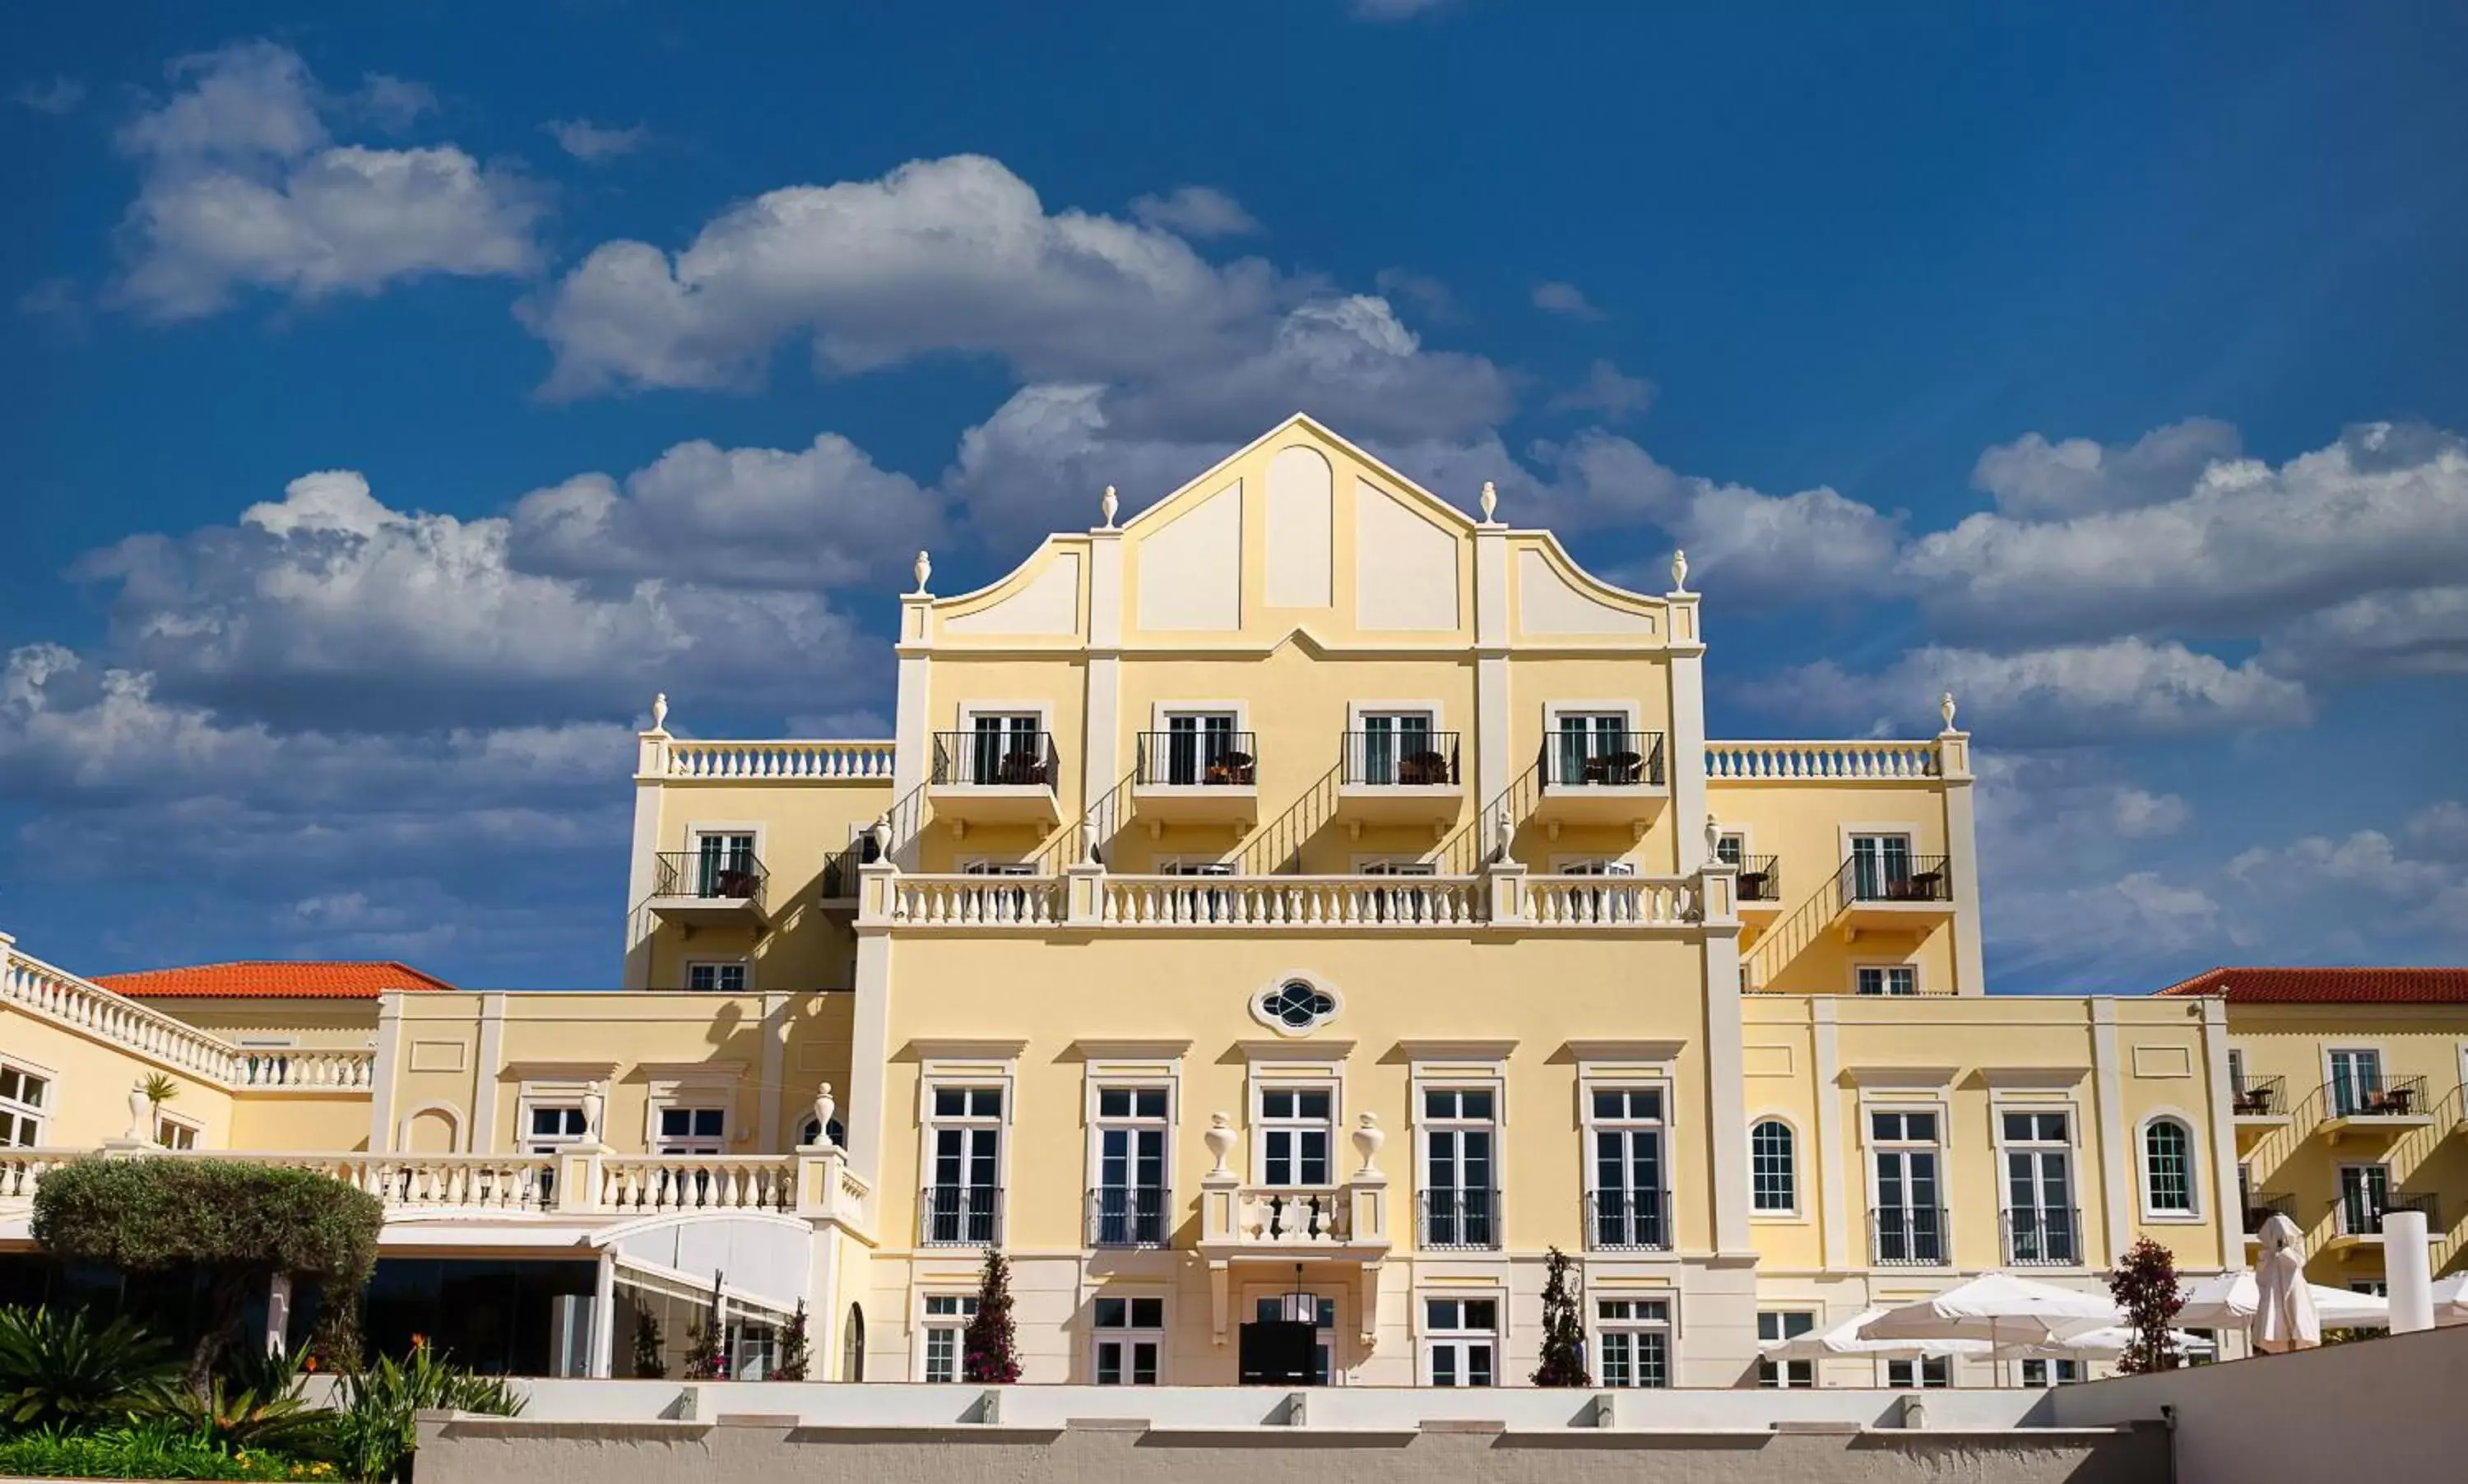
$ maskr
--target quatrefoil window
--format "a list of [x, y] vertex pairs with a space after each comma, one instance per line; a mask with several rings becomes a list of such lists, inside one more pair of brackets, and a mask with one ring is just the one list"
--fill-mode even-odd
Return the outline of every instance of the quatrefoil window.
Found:
[[1299, 1034], [1310, 1031], [1333, 1017], [1338, 1009], [1336, 997], [1302, 979], [1285, 981], [1261, 995], [1258, 1006], [1261, 1018], [1291, 1034]]

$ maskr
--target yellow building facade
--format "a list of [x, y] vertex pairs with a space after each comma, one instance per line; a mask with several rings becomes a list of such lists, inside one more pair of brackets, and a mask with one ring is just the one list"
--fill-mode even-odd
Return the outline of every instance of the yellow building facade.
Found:
[[[129, 1082], [158, 1064], [194, 1084], [200, 1151], [281, 1151], [377, 1191], [394, 1206], [387, 1251], [507, 1259], [558, 1242], [600, 1271], [558, 1367], [624, 1375], [622, 1292], [676, 1290], [724, 1266], [731, 1301], [766, 1320], [807, 1303], [825, 1378], [948, 1381], [985, 1247], [1010, 1257], [1026, 1381], [1213, 1383], [1295, 1377], [1351, 1384], [1520, 1384], [1537, 1360], [1546, 1255], [1576, 1259], [1597, 1381], [1637, 1385], [2005, 1383], [2026, 1379], [2013, 1362], [1891, 1368], [1862, 1358], [1761, 1367], [1758, 1345], [2000, 1267], [2091, 1286], [2137, 1238], [2164, 1242], [2189, 1274], [2240, 1266], [2261, 1128], [2238, 1108], [2284, 1033], [2242, 1024], [2234, 996], [1991, 997], [1983, 974], [1970, 742], [1948, 696], [1937, 735], [1900, 741], [1725, 742], [1705, 735], [1705, 629], [1681, 559], [1658, 595], [1591, 576], [1548, 534], [1461, 512], [1300, 416], [1126, 520], [1108, 491], [1092, 529], [1050, 537], [997, 583], [939, 597], [925, 555], [900, 605], [895, 737], [869, 741], [717, 741], [673, 732], [665, 697], [640, 739], [621, 992], [393, 993], [362, 1006], [363, 1042], [316, 1088], [258, 1073], [230, 1007], [219, 1030], [150, 1010], [19, 955], [0, 984], [0, 1050], [47, 1083], [32, 1150], [0, 1151], [0, 1201], [25, 1199], [47, 1157], [142, 1130]], [[2468, 1026], [2431, 1011], [2409, 1033], [2450, 1047], [2449, 1111], [2393, 1136], [2427, 1145], [2403, 1180], [2467, 1183], [2457, 1093]], [[2363, 1275], [2362, 1242], [2325, 1240], [2318, 1261]], [[2287, 1179], [2340, 1178], [2300, 1150]], [[1312, 1345], [1269, 1355], [1268, 1326]]]

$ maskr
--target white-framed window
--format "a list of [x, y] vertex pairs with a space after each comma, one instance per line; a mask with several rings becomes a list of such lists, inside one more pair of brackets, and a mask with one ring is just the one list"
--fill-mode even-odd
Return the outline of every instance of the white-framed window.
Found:
[[0, 1147], [37, 1147], [41, 1145], [53, 1083], [51, 1077], [20, 1064], [0, 1062]]
[[1283, 1036], [1303, 1037], [1332, 1021], [1342, 1010], [1342, 1001], [1335, 992], [1303, 976], [1287, 976], [1254, 994], [1251, 1009], [1255, 1018]]
[[1263, 1323], [1298, 1322], [1309, 1317], [1315, 1329], [1312, 1384], [1324, 1385], [1332, 1382], [1337, 1306], [1335, 1297], [1306, 1293], [1255, 1296], [1253, 1312], [1256, 1319]]
[[1143, 782], [1179, 786], [1210, 784], [1253, 784], [1255, 762], [1248, 750], [1249, 735], [1239, 709], [1181, 707], [1160, 710], [1162, 757], [1146, 760]]
[[1033, 711], [964, 708], [964, 737], [955, 739], [948, 776], [937, 780], [958, 784], [1033, 786], [1052, 782], [1045, 776], [1044, 716]]
[[2335, 1231], [2351, 1235], [2379, 1235], [2383, 1218], [2390, 1208], [2391, 1170], [2387, 1163], [2365, 1164], [2342, 1164], [2338, 1167], [2339, 1195], [2335, 1217]]
[[2082, 1379], [2078, 1362], [2073, 1359], [2026, 1359], [2021, 1362], [2021, 1384], [2026, 1387], [2041, 1387], [2077, 1383]]
[[1167, 1235], [1170, 1188], [1167, 1171], [1171, 1097], [1166, 1085], [1102, 1085], [1095, 1089], [1096, 1114], [1090, 1244], [1105, 1247], [1154, 1247], [1163, 1245]]
[[655, 1153], [666, 1155], [718, 1155], [726, 1153], [728, 1110], [724, 1105], [672, 1103], [656, 1108]]
[[938, 1084], [927, 1089], [929, 1175], [922, 1240], [927, 1244], [987, 1246], [999, 1242], [1005, 1088], [1000, 1085]]
[[1857, 901], [1891, 900], [1908, 893], [1913, 873], [1912, 840], [1908, 833], [1855, 833], [1847, 837], [1852, 869], [1851, 895]]
[[1587, 1133], [1591, 1149], [1588, 1169], [1589, 1244], [1598, 1249], [1666, 1249], [1672, 1244], [1665, 1142], [1665, 1090], [1661, 1085], [1592, 1086], [1587, 1092]]
[[[1810, 1389], [1816, 1386], [1816, 1362], [1812, 1360], [1785, 1360], [1762, 1359], [1758, 1367], [1758, 1385], [1766, 1389]], [[1760, 1343], [1771, 1344], [1798, 1337], [1816, 1329], [1817, 1313], [1807, 1311], [1761, 1311], [1758, 1315], [1758, 1331]]]
[[1750, 1128], [1749, 1150], [1751, 1165], [1751, 1211], [1759, 1214], [1789, 1215], [1797, 1213], [1795, 1134], [1791, 1125], [1780, 1118], [1759, 1118]]
[[1497, 1092], [1492, 1086], [1423, 1088], [1420, 1094], [1423, 1168], [1420, 1245], [1428, 1248], [1491, 1248], [1498, 1243], [1497, 1145]]
[[2332, 1116], [2343, 1117], [2357, 1115], [2378, 1107], [2387, 1092], [2379, 1049], [2351, 1047], [2330, 1049], [2324, 1054], [2328, 1075], [2327, 1099]]
[[1663, 1388], [1669, 1386], [1671, 1307], [1668, 1299], [1608, 1298], [1594, 1301], [1595, 1344], [1599, 1361], [1599, 1383], [1611, 1388]]
[[2063, 1109], [2026, 1109], [2008, 1107], [1999, 1111], [1999, 1145], [2003, 1165], [2007, 1262], [2017, 1265], [2077, 1265], [2082, 1259], [2079, 1221], [2071, 1185], [2072, 1153], [2069, 1111]]
[[1432, 749], [1435, 717], [1426, 708], [1383, 708], [1360, 711], [1354, 716], [1355, 729], [1347, 740], [1345, 782], [1381, 786], [1405, 784], [1428, 786], [1448, 783], [1446, 760]]
[[563, 1146], [580, 1141], [589, 1131], [581, 1103], [529, 1102], [525, 1106], [524, 1146], [527, 1152], [536, 1154], [557, 1154]]
[[1336, 1092], [1331, 1085], [1272, 1084], [1258, 1089], [1257, 1119], [1261, 1184], [1273, 1187], [1322, 1188], [1334, 1185], [1333, 1144]]
[[1570, 876], [1604, 876], [1624, 877], [1636, 875], [1635, 863], [1623, 858], [1589, 856], [1556, 856], [1553, 862], [1553, 874]]
[[696, 897], [737, 899], [755, 896], [760, 875], [758, 835], [754, 831], [740, 829], [713, 828], [696, 830], [693, 834], [695, 855], [692, 879], [687, 884]]
[[1498, 1347], [1498, 1300], [1487, 1298], [1433, 1298], [1426, 1300], [1424, 1334], [1425, 1383], [1436, 1387], [1489, 1387], [1497, 1384], [1496, 1362]]
[[158, 1110], [155, 1142], [160, 1147], [167, 1150], [194, 1150], [198, 1143], [199, 1129], [196, 1124]]
[[2199, 1214], [2196, 1146], [2189, 1124], [2175, 1115], [2161, 1114], [2150, 1118], [2143, 1127], [2141, 1144], [2143, 1189], [2146, 1214], [2156, 1218], [2193, 1218]]
[[1942, 1265], [1949, 1259], [1941, 1179], [1941, 1116], [1935, 1109], [1873, 1109], [1868, 1111], [1875, 1262], [1880, 1265]]
[[1953, 1384], [1952, 1359], [1944, 1356], [1915, 1359], [1889, 1360], [1885, 1363], [1886, 1387], [1890, 1389], [1950, 1389]]
[[928, 1293], [923, 1299], [922, 1381], [943, 1383], [960, 1381], [965, 1331], [977, 1311], [979, 1301], [974, 1293]]
[[1092, 1325], [1094, 1333], [1093, 1378], [1099, 1385], [1154, 1385], [1158, 1383], [1165, 1336], [1164, 1298], [1153, 1296], [1098, 1297], [1094, 1300]]
[[731, 993], [743, 993], [750, 988], [749, 967], [743, 959], [718, 961], [692, 961], [686, 965], [686, 986], [689, 991]]
[[1645, 739], [1636, 729], [1634, 709], [1623, 706], [1579, 704], [1552, 707], [1545, 749], [1544, 786], [1626, 785], [1659, 783], [1658, 760], [1646, 756]]
[[1919, 987], [1916, 966], [1905, 964], [1856, 965], [1854, 972], [1854, 988], [1858, 994], [1879, 996], [1903, 996], [1917, 995]]

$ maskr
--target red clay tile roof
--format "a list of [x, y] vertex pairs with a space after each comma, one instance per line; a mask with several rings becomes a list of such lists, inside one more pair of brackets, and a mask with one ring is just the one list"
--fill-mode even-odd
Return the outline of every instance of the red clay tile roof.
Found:
[[2156, 992], [2161, 995], [2222, 995], [2231, 1003], [2312, 1003], [2468, 1004], [2468, 968], [2243, 968], [2219, 967]]
[[452, 991], [454, 986], [397, 961], [243, 961], [98, 976], [95, 982], [123, 994], [139, 997], [256, 997], [376, 998], [382, 991]]

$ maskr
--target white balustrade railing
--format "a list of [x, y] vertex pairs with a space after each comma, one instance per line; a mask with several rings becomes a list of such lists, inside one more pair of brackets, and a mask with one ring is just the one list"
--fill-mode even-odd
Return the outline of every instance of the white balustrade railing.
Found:
[[890, 781], [894, 773], [895, 744], [887, 741], [757, 741], [751, 742], [671, 740], [666, 744], [669, 776], [698, 779]]
[[1676, 925], [1689, 922], [1697, 903], [1695, 893], [1687, 879], [1674, 879], [1584, 875], [1580, 876], [1537, 876], [1526, 878], [1527, 916], [1536, 925], [1547, 926], [1633, 926]]
[[350, 1090], [370, 1088], [374, 1079], [375, 1052], [366, 1050], [288, 1050], [249, 1048], [240, 1051], [240, 1064], [233, 1081], [244, 1087], [325, 1088]]
[[1285, 1246], [1338, 1245], [1348, 1241], [1350, 1221], [1347, 1193], [1341, 1189], [1297, 1189], [1275, 1187], [1244, 1187], [1236, 1195], [1235, 1237], [1242, 1244]]
[[[377, 1197], [387, 1208], [463, 1211], [541, 1211], [552, 1207], [554, 1158], [542, 1155], [337, 1153], [219, 1150], [146, 1151], [137, 1157], [257, 1164], [314, 1172]], [[41, 1175], [73, 1159], [94, 1157], [93, 1150], [0, 1150], [0, 1199], [31, 1197]]]
[[988, 926], [1050, 925], [1061, 921], [1063, 914], [1063, 883], [1054, 877], [999, 877], [977, 874], [903, 874], [894, 879], [889, 887], [889, 915], [893, 921], [911, 925]]
[[795, 1204], [795, 1168], [792, 1160], [770, 1156], [663, 1155], [659, 1156], [612, 1156], [604, 1160], [602, 1206], [621, 1212], [661, 1212], [714, 1209], [788, 1210]]
[[0, 1201], [31, 1200], [40, 1177], [50, 1170], [92, 1152], [61, 1149], [34, 1148], [0, 1148]]
[[1468, 925], [1482, 920], [1484, 883], [1468, 877], [1355, 876], [1337, 877], [1271, 876], [1261, 877], [1108, 876], [1099, 901], [1100, 921], [1118, 925], [1278, 927], [1282, 926], [1415, 927]]
[[1890, 780], [1934, 778], [1943, 775], [1940, 744], [1933, 741], [1827, 741], [1819, 742], [1708, 742], [1703, 748], [1707, 778], [1718, 781], [1797, 780]]

